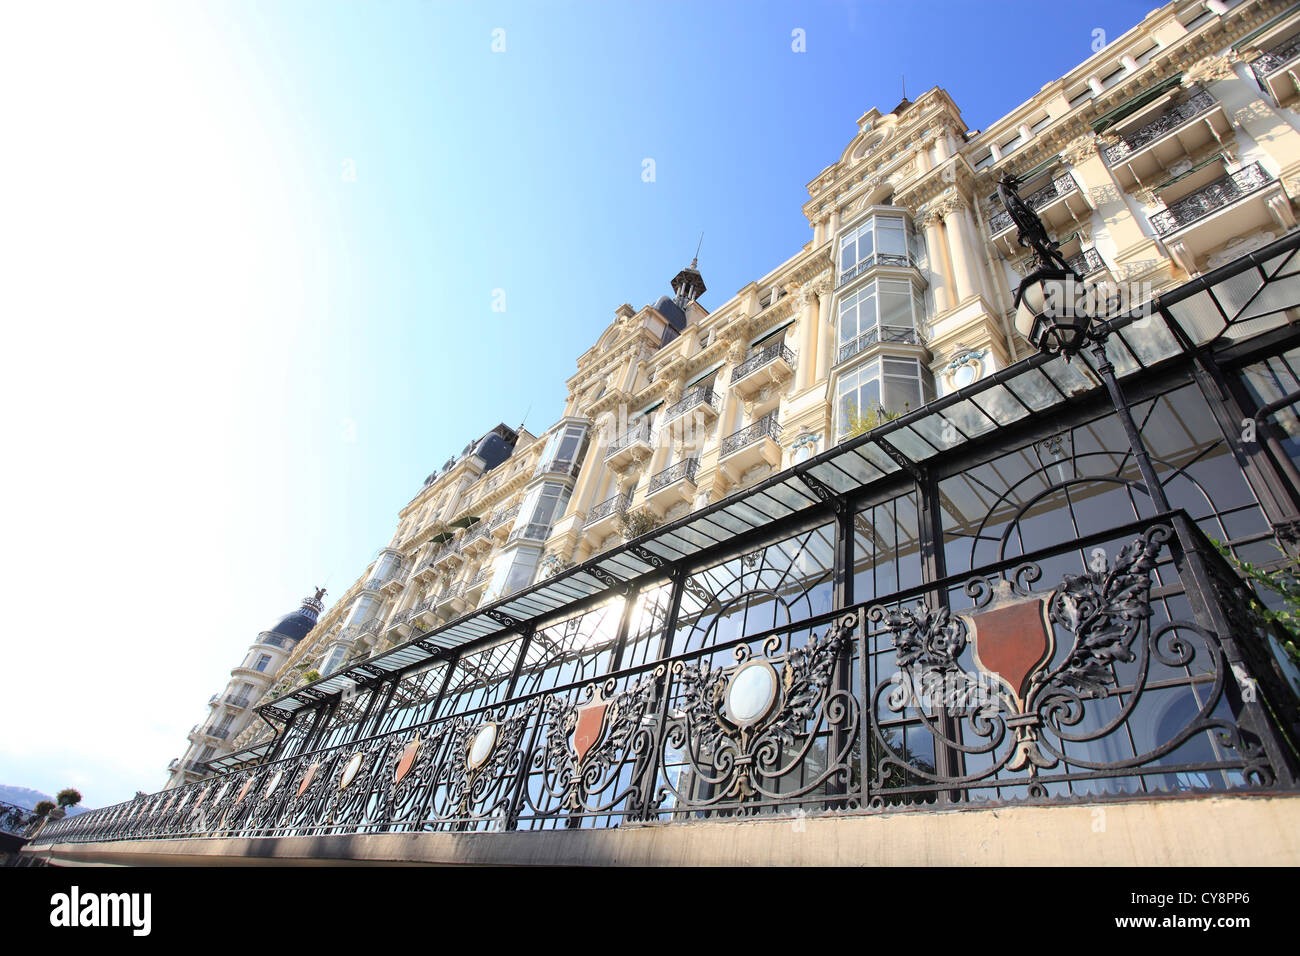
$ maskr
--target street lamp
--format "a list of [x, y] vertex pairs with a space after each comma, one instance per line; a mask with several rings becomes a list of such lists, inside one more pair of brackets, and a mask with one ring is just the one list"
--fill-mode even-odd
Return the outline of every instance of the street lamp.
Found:
[[1005, 173], [998, 184], [998, 192], [1008, 214], [1018, 228], [1017, 241], [1034, 252], [1034, 268], [1021, 282], [1014, 297], [1016, 329], [1039, 351], [1051, 355], [1060, 355], [1068, 361], [1086, 347], [1091, 347], [1097, 371], [1106, 386], [1153, 504], [1162, 513], [1171, 510], [1105, 349], [1110, 330], [1104, 318], [1090, 314], [1095, 302], [1110, 299], [1088, 294], [1082, 279], [1060, 255], [1058, 244], [1050, 239], [1040, 219], [1015, 191], [1021, 181]]

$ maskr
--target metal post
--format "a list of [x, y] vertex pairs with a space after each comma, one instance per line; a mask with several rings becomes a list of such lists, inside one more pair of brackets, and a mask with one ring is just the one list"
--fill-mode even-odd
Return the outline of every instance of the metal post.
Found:
[[1108, 334], [1092, 339], [1093, 353], [1097, 363], [1097, 370], [1108, 390], [1114, 407], [1124, 429], [1132, 453], [1158, 513], [1166, 513], [1171, 510], [1162, 486], [1157, 477], [1115, 373], [1114, 368], [1105, 351], [1105, 342]]

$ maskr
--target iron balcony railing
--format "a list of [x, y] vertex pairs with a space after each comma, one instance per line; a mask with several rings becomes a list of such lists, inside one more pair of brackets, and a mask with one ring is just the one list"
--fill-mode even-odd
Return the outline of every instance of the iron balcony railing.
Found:
[[841, 286], [877, 267], [917, 268], [917, 264], [913, 256], [909, 254], [900, 254], [877, 252], [867, 256], [842, 272], [837, 285]]
[[434, 600], [434, 606], [439, 605], [460, 595], [462, 586], [460, 582], [455, 582], [447, 585], [438, 593]]
[[[1047, 186], [1022, 198], [1035, 212], [1059, 198], [1078, 191], [1078, 185], [1072, 174], [1068, 172], [1056, 178]], [[1014, 223], [1007, 212], [999, 212], [989, 217], [989, 227], [991, 235], [997, 235], [1013, 227]]]
[[508, 543], [519, 540], [544, 541], [550, 532], [551, 525], [544, 523], [534, 523], [530, 522], [513, 529], [507, 541]]
[[731, 376], [730, 383], [735, 384], [760, 368], [769, 364], [779, 358], [783, 358], [792, 368], [795, 363], [795, 357], [793, 352], [780, 341], [767, 346], [752, 357], [736, 367]]
[[453, 538], [444, 543], [433, 556], [430, 563], [437, 562], [448, 556], [458, 553], [462, 543], [461, 539]]
[[[814, 616], [630, 666], [480, 704], [394, 730], [248, 767], [45, 825], [35, 843], [106, 843], [125, 840], [303, 838], [336, 834], [554, 830], [718, 821], [839, 812], [930, 811], [1022, 805], [1295, 792], [1300, 786], [1300, 765], [1294, 749], [1295, 693], [1277, 664], [1280, 631], [1268, 622], [1257, 599], [1184, 512], [1176, 511], [1095, 532]], [[594, 686], [617, 705], [601, 709], [586, 736], [572, 733], [588, 719]], [[985, 642], [1018, 649], [986, 658]], [[1109, 554], [1103, 570], [1080, 555]]]
[[1067, 265], [1081, 276], [1086, 276], [1105, 268], [1105, 264], [1095, 249], [1087, 249], [1067, 260]]
[[840, 346], [838, 361], [842, 362], [877, 343], [918, 345], [924, 345], [924, 340], [914, 327], [902, 327], [874, 325], [869, 327], [855, 338]]
[[474, 588], [491, 578], [492, 568], [489, 566], [480, 569], [465, 582], [465, 589], [469, 590]]
[[229, 706], [237, 708], [247, 708], [251, 703], [251, 698], [245, 696], [227, 695], [224, 702]]
[[1161, 113], [1157, 118], [1123, 137], [1121, 141], [1104, 149], [1104, 156], [1108, 165], [1113, 165], [1152, 142], [1183, 126], [1216, 106], [1217, 102], [1209, 93], [1198, 89], [1182, 102]]
[[461, 542], [462, 549], [466, 545], [489, 534], [491, 528], [486, 521], [479, 521], [472, 526], [465, 534]]
[[775, 414], [769, 413], [748, 426], [724, 438], [721, 444], [720, 457], [725, 457], [747, 446], [766, 438], [779, 440], [781, 428], [776, 419]]
[[1265, 53], [1253, 62], [1252, 68], [1258, 80], [1262, 80], [1281, 69], [1288, 63], [1300, 55], [1300, 34], [1297, 34], [1273, 49]]
[[581, 469], [581, 462], [567, 459], [561, 459], [545, 463], [540, 463], [534, 473], [534, 477], [545, 475], [577, 476]]
[[202, 734], [218, 739], [225, 740], [229, 735], [229, 730], [216, 727], [209, 727], [204, 730]]
[[1150, 216], [1151, 224], [1158, 235], [1165, 236], [1177, 231], [1205, 217], [1270, 184], [1274, 180], [1257, 162], [1227, 175], [1176, 201], [1166, 209]]
[[633, 494], [618, 494], [595, 505], [588, 511], [584, 526], [588, 526], [612, 515], [623, 514], [630, 506]]
[[648, 493], [652, 494], [678, 481], [683, 479], [693, 482], [699, 465], [698, 458], [687, 458], [673, 465], [652, 477], [649, 483]]
[[503, 524], [516, 518], [519, 512], [520, 506], [521, 505], [517, 504], [495, 516], [491, 519], [490, 530], [495, 530]]
[[718, 395], [710, 385], [703, 385], [691, 389], [677, 402], [667, 408], [664, 413], [665, 422], [672, 421], [689, 411], [701, 405], [707, 405], [717, 410], [720, 400]]
[[650, 443], [651, 439], [650, 421], [646, 419], [611, 441], [605, 456], [606, 459], [634, 444], [639, 442]]

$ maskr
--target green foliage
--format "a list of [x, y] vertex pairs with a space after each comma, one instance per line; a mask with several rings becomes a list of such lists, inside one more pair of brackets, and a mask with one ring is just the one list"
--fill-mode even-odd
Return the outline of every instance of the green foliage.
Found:
[[35, 805], [34, 812], [38, 817], [46, 817], [57, 805], [49, 800], [42, 800]]
[[855, 403], [845, 411], [844, 423], [846, 428], [840, 440], [852, 438], [866, 433], [887, 422], [899, 418], [903, 412], [891, 412], [878, 405], [870, 408], [863, 414]]
[[59, 806], [68, 807], [78, 805], [82, 800], [82, 794], [77, 790], [73, 788], [65, 788], [55, 796]]
[[1225, 545], [1217, 540], [1211, 539], [1215, 547], [1236, 569], [1243, 579], [1257, 588], [1272, 592], [1282, 598], [1282, 606], [1275, 609], [1260, 607], [1257, 612], [1261, 620], [1279, 626], [1289, 636], [1281, 644], [1292, 660], [1300, 665], [1300, 560], [1277, 548], [1286, 560], [1282, 566], [1272, 570], [1265, 570], [1256, 565], [1237, 559]]
[[310, 683], [320, 679], [322, 675], [315, 669], [309, 669], [303, 675], [303, 679], [304, 683]]
[[658, 519], [649, 511], [643, 508], [627, 512], [621, 515], [618, 521], [618, 529], [621, 536], [627, 541], [649, 532], [659, 525]]

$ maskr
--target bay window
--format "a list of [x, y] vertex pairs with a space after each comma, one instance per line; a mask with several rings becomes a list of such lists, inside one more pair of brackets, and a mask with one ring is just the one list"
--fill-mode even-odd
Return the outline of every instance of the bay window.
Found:
[[842, 283], [874, 265], [910, 266], [916, 257], [915, 245], [916, 238], [902, 213], [881, 213], [871, 215], [860, 224], [845, 233], [839, 241], [839, 281]]
[[917, 329], [924, 316], [924, 304], [912, 283], [908, 280], [879, 278], [874, 280], [851, 294], [842, 297], [839, 304], [838, 320], [839, 328], [839, 361], [843, 361], [875, 343], [884, 342], [919, 344], [920, 340]]
[[836, 435], [841, 440], [866, 421], [873, 420], [878, 424], [891, 417], [915, 410], [934, 398], [934, 384], [928, 368], [918, 359], [879, 355], [839, 375], [836, 391]]

